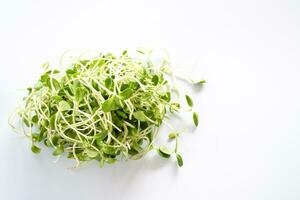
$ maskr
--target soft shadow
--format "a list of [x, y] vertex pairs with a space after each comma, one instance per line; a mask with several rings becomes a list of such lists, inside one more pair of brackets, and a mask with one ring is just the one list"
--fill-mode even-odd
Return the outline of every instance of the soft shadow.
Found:
[[195, 84], [191, 86], [192, 91], [196, 93], [200, 93], [201, 92], [205, 89], [205, 85], [206, 83], [202, 84]]
[[177, 81], [181, 84], [185, 86], [187, 88], [191, 88], [193, 92], [198, 93], [204, 90], [205, 86], [207, 83], [203, 83], [203, 84], [200, 83], [196, 84], [192, 84], [184, 80], [178, 78]]
[[[95, 165], [97, 163], [93, 163], [89, 166], [80, 169], [72, 174], [76, 176], [80, 176], [80, 180], [84, 179], [93, 183], [97, 183], [98, 187], [102, 194], [102, 196], [107, 196], [104, 194], [109, 193], [110, 199], [123, 199], [124, 197], [132, 195], [134, 192], [140, 188], [142, 189], [144, 181], [150, 182], [154, 184], [158, 180], [151, 179], [152, 175], [155, 177], [158, 174], [163, 174], [167, 171], [176, 179], [178, 172], [178, 168], [174, 160], [162, 158], [154, 152], [150, 152], [149, 154], [139, 160], [119, 161], [121, 162], [111, 165], [107, 165], [102, 169]], [[112, 187], [116, 193], [110, 193]]]
[[[11, 147], [11, 151], [21, 142], [23, 145], [17, 150], [20, 155], [21, 160], [19, 162], [17, 172], [24, 168], [26, 172], [17, 178], [17, 180], [29, 179], [31, 177], [32, 181], [37, 183], [43, 180], [47, 183], [45, 186], [40, 186], [41, 191], [46, 191], [48, 186], [57, 191], [62, 187], [66, 193], [70, 194], [74, 197], [84, 197], [84, 199], [95, 199], [95, 197], [99, 197], [111, 199], [130, 199], [135, 192], [145, 186], [153, 185], [157, 181], [154, 177], [162, 176], [165, 178], [170, 178], [176, 181], [179, 170], [177, 166], [175, 158], [166, 159], [161, 157], [154, 151], [150, 152], [144, 157], [138, 160], [121, 161], [115, 164], [107, 165], [100, 169], [97, 162], [92, 162], [76, 169], [70, 170], [70, 166], [74, 166], [74, 161], [63, 157], [56, 163], [53, 163], [56, 157], [51, 156], [51, 150], [44, 148], [40, 155], [30, 153], [30, 148], [24, 151], [28, 147], [30, 147], [27, 140], [21, 139], [19, 140], [12, 140], [14, 144], [8, 145]], [[31, 188], [30, 184], [22, 186], [28, 189]]]

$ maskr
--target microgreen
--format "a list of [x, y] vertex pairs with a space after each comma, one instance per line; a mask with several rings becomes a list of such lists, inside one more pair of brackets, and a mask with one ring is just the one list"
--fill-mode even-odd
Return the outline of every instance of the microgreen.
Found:
[[169, 158], [171, 156], [172, 152], [172, 151], [167, 148], [163, 146], [158, 149], [158, 153], [161, 157], [165, 158]]
[[201, 80], [196, 83], [202, 84], [206, 83], [206, 80]]
[[40, 153], [41, 149], [38, 147], [34, 145], [31, 146], [31, 151], [36, 154]]
[[195, 112], [193, 112], [193, 121], [196, 127], [198, 126], [198, 114]]
[[[77, 160], [77, 165], [92, 160], [98, 161], [101, 168], [106, 164], [112, 164], [122, 159], [139, 159], [151, 150], [156, 150], [161, 157], [168, 158], [175, 154], [179, 167], [183, 166], [183, 160], [178, 151], [179, 132], [172, 127], [173, 132], [168, 135], [169, 140], [176, 142], [175, 149], [171, 150], [165, 146], [155, 147], [155, 141], [160, 125], [164, 122], [165, 118], [181, 111], [181, 107], [178, 99], [174, 98], [178, 91], [173, 82], [169, 83], [170, 79], [174, 79], [170, 74], [170, 64], [168, 60], [164, 60], [162, 66], [157, 66], [150, 58], [152, 50], [140, 49], [136, 51], [144, 58], [130, 56], [129, 51], [125, 50], [119, 57], [109, 53], [101, 53], [94, 58], [86, 59], [79, 57], [64, 70], [50, 69], [50, 64], [47, 62], [42, 65], [44, 72], [33, 87], [28, 87], [28, 95], [24, 98], [24, 102], [18, 113], [24, 128], [24, 132], [31, 140], [31, 149], [33, 153], [40, 153], [41, 149], [37, 144], [43, 144], [52, 149], [52, 156], [60, 156], [65, 154], [68, 158]], [[191, 112], [193, 106], [193, 102], [190, 96], [186, 95], [185, 98]], [[198, 114], [193, 111], [193, 120], [196, 127], [198, 124]], [[199, 81], [200, 85], [206, 81]]]
[[169, 133], [168, 138], [171, 140], [176, 138], [177, 136], [178, 138], [178, 133]]
[[193, 102], [190, 96], [186, 95], [185, 94], [187, 104], [191, 107], [193, 107]]
[[110, 112], [116, 110], [118, 110], [120, 107], [118, 103], [118, 97], [114, 96], [111, 97], [105, 101], [103, 102], [102, 106], [102, 110], [105, 112]]
[[55, 156], [62, 155], [60, 154], [64, 153], [64, 147], [62, 145], [58, 146], [53, 152], [53, 155]]
[[143, 122], [148, 120], [147, 119], [147, 118], [143, 111], [137, 111], [133, 113], [133, 116], [138, 120]]
[[183, 160], [181, 155], [177, 153], [176, 156], [178, 166], [181, 167], [183, 166]]

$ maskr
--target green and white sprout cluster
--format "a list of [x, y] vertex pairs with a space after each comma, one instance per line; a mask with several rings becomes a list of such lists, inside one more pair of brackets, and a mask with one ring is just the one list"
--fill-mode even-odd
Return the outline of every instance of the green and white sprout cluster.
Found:
[[[78, 165], [86, 161], [97, 160], [101, 167], [106, 163], [114, 163], [118, 160], [139, 159], [151, 150], [156, 150], [161, 157], [169, 158], [172, 154], [176, 155], [178, 166], [183, 166], [182, 156], [178, 153], [178, 139], [180, 132], [171, 132], [168, 139], [177, 141], [174, 150], [170, 150], [165, 147], [156, 147], [154, 142], [161, 124], [165, 122], [165, 117], [181, 110], [179, 101], [173, 101], [172, 95], [179, 92], [174, 92], [175, 87], [165, 77], [175, 78], [171, 72], [168, 59], [157, 65], [148, 58], [152, 51], [138, 50], [139, 57], [130, 56], [126, 50], [119, 57], [109, 53], [101, 53], [89, 59], [77, 58], [66, 70], [50, 69], [48, 65], [44, 65], [45, 71], [40, 77], [38, 82], [32, 87], [28, 88], [29, 95], [24, 98], [23, 105], [17, 112], [22, 121], [24, 134], [31, 139], [31, 150], [35, 153], [40, 153], [41, 142], [48, 147], [53, 148], [53, 156], [59, 156], [66, 152], [68, 158], [76, 159]], [[197, 113], [193, 111], [192, 118], [196, 127], [198, 124], [198, 118]], [[194, 101], [186, 94], [186, 102], [191, 109]], [[204, 84], [203, 80], [196, 84]]]

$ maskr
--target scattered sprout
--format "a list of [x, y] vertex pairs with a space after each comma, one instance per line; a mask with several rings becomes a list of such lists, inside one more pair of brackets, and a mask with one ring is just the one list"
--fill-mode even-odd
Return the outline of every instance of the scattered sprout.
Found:
[[176, 139], [174, 138], [178, 137], [178, 133], [170, 133], [168, 136], [169, 139]]
[[158, 151], [159, 155], [165, 158], [169, 158], [171, 156], [172, 152], [172, 151], [167, 148], [163, 146], [159, 148]]
[[206, 80], [201, 80], [196, 83], [201, 84], [207, 83], [206, 82]]
[[186, 95], [185, 94], [187, 104], [191, 107], [193, 107], [193, 102], [190, 96]]
[[177, 153], [176, 156], [178, 166], [181, 167], [183, 166], [183, 160], [181, 155]]
[[34, 145], [32, 145], [31, 148], [32, 152], [36, 154], [40, 153], [41, 149], [38, 147]]
[[59, 146], [54, 150], [52, 154], [55, 156], [58, 156], [64, 153], [64, 147], [65, 146], [61, 145]]
[[195, 112], [193, 112], [193, 121], [196, 127], [198, 126], [198, 114]]

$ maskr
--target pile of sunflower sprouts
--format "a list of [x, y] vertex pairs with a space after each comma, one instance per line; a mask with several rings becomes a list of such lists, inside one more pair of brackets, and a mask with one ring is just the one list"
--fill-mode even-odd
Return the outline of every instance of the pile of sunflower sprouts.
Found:
[[[86, 161], [97, 160], [101, 167], [106, 163], [112, 164], [119, 160], [138, 159], [142, 157], [151, 150], [156, 150], [161, 157], [168, 158], [175, 153], [179, 167], [183, 165], [182, 157], [178, 152], [178, 139], [180, 132], [173, 132], [169, 134], [169, 139], [176, 142], [174, 150], [170, 150], [165, 147], [155, 147], [154, 142], [161, 124], [165, 123], [170, 126], [165, 119], [166, 115], [170, 115], [180, 111], [180, 103], [171, 99], [176, 87], [165, 78], [168, 76], [174, 79], [168, 59], [164, 60], [159, 66], [149, 59], [150, 51], [143, 50], [136, 51], [143, 59], [130, 56], [126, 49], [119, 57], [109, 53], [101, 53], [89, 59], [78, 58], [73, 61], [67, 69], [50, 69], [48, 64], [44, 65], [44, 72], [34, 86], [28, 88], [28, 95], [24, 98], [22, 106], [16, 111], [21, 120], [24, 134], [31, 139], [31, 152], [40, 153], [42, 144], [53, 149], [53, 156], [60, 156], [66, 153], [68, 158], [75, 159], [78, 165]], [[186, 94], [186, 100], [191, 112], [193, 104], [192, 99]], [[195, 126], [199, 125], [197, 113], [193, 112], [192, 116]], [[205, 82], [200, 80], [199, 85]]]

